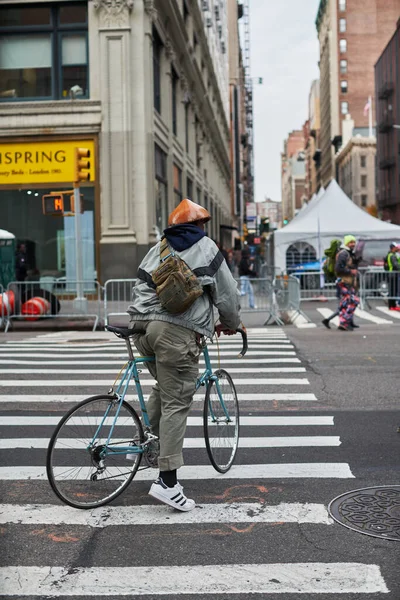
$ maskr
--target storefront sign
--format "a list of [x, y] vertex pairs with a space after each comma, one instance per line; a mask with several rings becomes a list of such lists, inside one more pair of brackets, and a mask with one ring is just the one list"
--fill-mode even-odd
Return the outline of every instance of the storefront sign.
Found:
[[74, 163], [75, 159], [74, 148], [79, 147], [89, 148], [91, 157], [90, 162], [90, 182], [95, 181], [95, 165], [94, 160], [95, 152], [93, 140], [61, 140], [48, 142], [32, 142], [0, 144], [0, 185], [58, 183], [66, 183], [74, 181]]

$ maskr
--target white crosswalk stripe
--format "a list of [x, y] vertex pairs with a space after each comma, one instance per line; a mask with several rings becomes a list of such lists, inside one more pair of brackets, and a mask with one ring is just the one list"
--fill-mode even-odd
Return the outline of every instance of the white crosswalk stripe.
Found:
[[[37, 531], [57, 527], [57, 537], [68, 540], [71, 527], [112, 531], [118, 527], [118, 535], [140, 536], [139, 525], [152, 532], [173, 531], [178, 527], [186, 532], [185, 543], [189, 554], [194, 533], [201, 525], [242, 529], [264, 524], [292, 527], [300, 524], [331, 529], [333, 525], [325, 504], [314, 502], [257, 501], [260, 491], [279, 482], [293, 485], [302, 480], [309, 486], [314, 482], [346, 481], [354, 479], [353, 471], [340, 453], [341, 441], [332, 412], [318, 411], [319, 401], [315, 394], [304, 390], [310, 387], [307, 372], [285, 332], [276, 328], [249, 329], [249, 353], [245, 359], [237, 358], [242, 344], [231, 338], [220, 338], [219, 347], [211, 346], [211, 361], [215, 367], [220, 356], [221, 366], [233, 374], [241, 407], [241, 432], [237, 460], [228, 473], [218, 474], [208, 462], [202, 431], [203, 419], [200, 412], [205, 397], [202, 388], [195, 394], [184, 446], [188, 463], [179, 470], [180, 481], [203, 486], [205, 500], [189, 513], [173, 511], [162, 505], [146, 504], [135, 494], [136, 484], [145, 490], [158, 472], [152, 469], [140, 470], [124, 496], [125, 506], [112, 505], [81, 511], [49, 501], [45, 461], [47, 445], [54, 428], [68, 408], [88, 396], [107, 392], [126, 357], [125, 344], [108, 333], [60, 332], [5, 343], [0, 346], [0, 449], [1, 455], [0, 486], [26, 485], [31, 489], [30, 500], [20, 500], [19, 495], [8, 495], [0, 508], [0, 525], [18, 528], [36, 527]], [[199, 564], [166, 562], [165, 567], [151, 563], [140, 566], [123, 563], [108, 567], [94, 553], [92, 566], [66, 565], [53, 551], [40, 550], [29, 565], [9, 564], [0, 568], [0, 592], [11, 597], [138, 597], [146, 595], [179, 597], [187, 594], [212, 599], [218, 595], [255, 594], [267, 597], [277, 593], [284, 600], [287, 595], [338, 594], [341, 598], [347, 594], [386, 594], [388, 590], [379, 565], [360, 562], [335, 562], [337, 555], [327, 562], [298, 562], [288, 559], [273, 563], [230, 562], [222, 549], [217, 555], [211, 548], [206, 562], [200, 557]], [[154, 379], [144, 369], [141, 378], [146, 402]], [[90, 467], [83, 467], [74, 478], [86, 482]], [[78, 437], [67, 440], [70, 449], [81, 448]], [[138, 403], [132, 383], [126, 399]], [[98, 422], [97, 416], [85, 420], [90, 426]], [[222, 494], [217, 496], [214, 487], [222, 485]], [[82, 422], [71, 420], [78, 430]], [[282, 414], [285, 402], [291, 409]], [[239, 491], [231, 498], [232, 490]]]

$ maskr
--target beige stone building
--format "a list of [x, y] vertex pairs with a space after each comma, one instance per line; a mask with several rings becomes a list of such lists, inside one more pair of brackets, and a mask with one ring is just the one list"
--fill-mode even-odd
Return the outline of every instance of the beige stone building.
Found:
[[207, 207], [214, 217], [208, 231], [213, 238], [220, 239], [223, 225], [232, 225], [229, 105], [228, 30], [226, 0], [43, 0], [40, 4], [27, 0], [9, 0], [0, 4], [0, 154], [8, 159], [0, 170], [0, 224], [27, 244], [30, 264], [43, 275], [74, 277], [74, 219], [70, 217], [52, 217], [42, 214], [41, 196], [50, 191], [71, 189], [74, 146], [91, 148], [91, 180], [81, 187], [85, 211], [82, 216], [85, 279], [131, 278], [135, 276], [138, 263], [166, 226], [168, 214], [185, 195]]
[[375, 137], [364, 137], [360, 136], [351, 137], [340, 150], [336, 156], [336, 161], [338, 176], [338, 182], [342, 189], [353, 201], [356, 205], [375, 215], [376, 204], [375, 168], [376, 154], [376, 141]]

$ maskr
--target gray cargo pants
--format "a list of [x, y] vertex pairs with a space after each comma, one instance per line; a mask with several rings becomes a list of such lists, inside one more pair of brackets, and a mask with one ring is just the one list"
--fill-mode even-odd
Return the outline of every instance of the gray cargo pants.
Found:
[[133, 341], [142, 356], [155, 356], [157, 362], [146, 365], [157, 382], [153, 388], [147, 404], [147, 408], [152, 432], [160, 438], [160, 452], [158, 463], [160, 471], [168, 471], [180, 468], [184, 464], [182, 452], [188, 413], [192, 403], [197, 378], [200, 349], [196, 341], [196, 333], [186, 328], [162, 321], [134, 323], [137, 328], [143, 328], [146, 333], [133, 335]]

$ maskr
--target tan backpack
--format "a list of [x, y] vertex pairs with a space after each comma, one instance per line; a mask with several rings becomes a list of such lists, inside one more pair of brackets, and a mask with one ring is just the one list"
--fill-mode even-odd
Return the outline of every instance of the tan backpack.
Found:
[[152, 274], [152, 279], [156, 287], [156, 292], [162, 307], [168, 312], [172, 314], [177, 314], [185, 312], [203, 293], [203, 288], [194, 273], [189, 267], [169, 246], [166, 238], [163, 238], [160, 247], [160, 264]]

